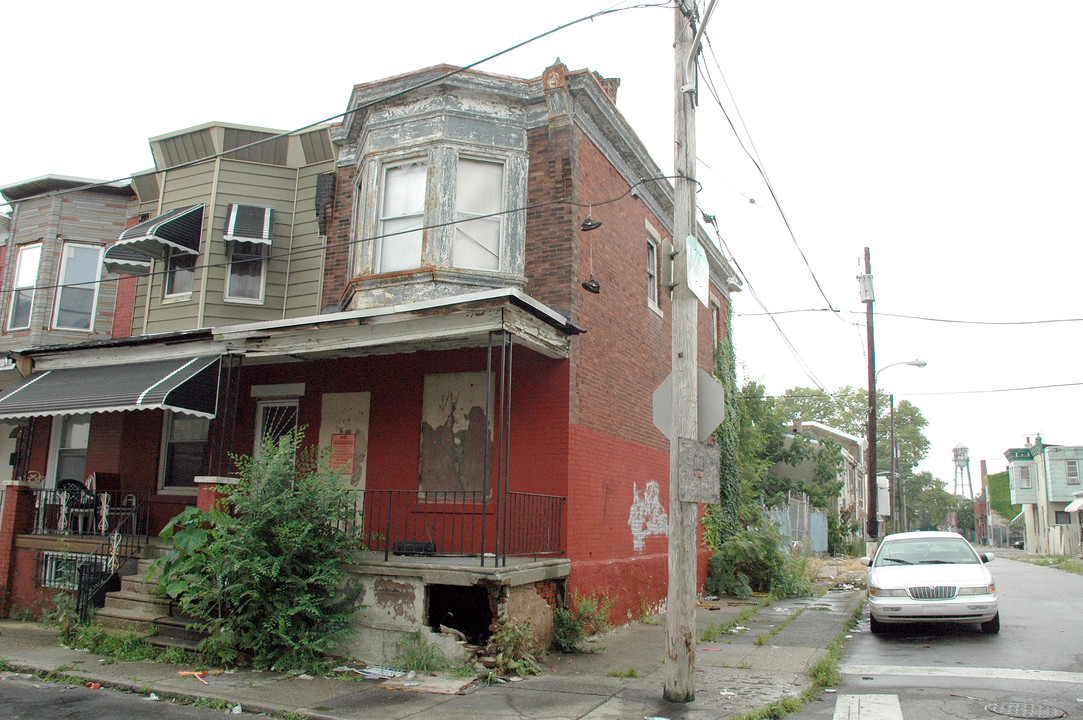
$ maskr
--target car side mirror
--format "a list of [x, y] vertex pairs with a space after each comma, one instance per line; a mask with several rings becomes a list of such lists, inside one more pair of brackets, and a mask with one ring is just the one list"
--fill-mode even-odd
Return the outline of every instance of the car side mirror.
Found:
[[862, 556], [859, 561], [861, 565], [866, 567], [871, 566], [871, 558], [866, 556]]
[[983, 563], [989, 563], [995, 559], [995, 554], [991, 552], [981, 553], [980, 557]]

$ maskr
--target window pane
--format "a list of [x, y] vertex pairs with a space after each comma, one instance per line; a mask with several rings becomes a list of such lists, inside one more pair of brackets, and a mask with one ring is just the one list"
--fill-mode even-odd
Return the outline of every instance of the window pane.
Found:
[[389, 272], [420, 267], [423, 233], [421, 229], [421, 216], [410, 218], [405, 218], [385, 221], [382, 226], [381, 234], [389, 236], [381, 238], [380, 247], [379, 272]]
[[286, 405], [262, 405], [260, 412], [260, 445], [264, 441], [269, 439], [276, 443], [297, 427], [297, 406], [293, 404]]
[[204, 473], [204, 459], [209, 427], [209, 419], [173, 413], [170, 417], [166, 451], [164, 485], [168, 487], [195, 487], [194, 478]]
[[477, 216], [500, 212], [503, 208], [503, 164], [470, 160], [460, 160], [457, 167], [455, 233], [453, 253], [453, 264], [457, 267], [492, 270], [500, 270], [500, 248], [502, 220], [501, 215], [471, 219]]
[[386, 169], [384, 177], [383, 196], [379, 230], [380, 237], [377, 253], [378, 272], [391, 272], [420, 267], [421, 261], [423, 236], [422, 225], [424, 213], [427, 171], [424, 163], [416, 162]]
[[226, 297], [245, 299], [257, 299], [261, 298], [261, 292], [264, 264], [262, 247], [251, 243], [236, 242], [232, 252]]
[[657, 253], [655, 245], [648, 241], [647, 246], [647, 298], [653, 302], [657, 302], [657, 283], [656, 279], [657, 271]]
[[83, 481], [85, 477], [86, 454], [89, 441], [90, 417], [86, 415], [63, 416], [56, 461], [57, 465], [56, 480], [73, 479]]
[[188, 294], [192, 292], [195, 260], [195, 255], [179, 252], [171, 252], [167, 261], [166, 295]]
[[41, 248], [40, 244], [20, 248], [17, 261], [9, 322], [9, 328], [25, 328], [29, 326], [34, 294], [34, 287], [36, 283], [40, 258]]

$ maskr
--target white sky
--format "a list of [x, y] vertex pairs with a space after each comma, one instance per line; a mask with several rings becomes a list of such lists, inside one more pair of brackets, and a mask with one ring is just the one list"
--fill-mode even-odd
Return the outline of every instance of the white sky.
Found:
[[[738, 3], [721, 0], [709, 25], [705, 65], [724, 93], [723, 74], [811, 269], [841, 317], [825, 312], [779, 315], [778, 321], [808, 367], [826, 387], [867, 386], [864, 317], [856, 280], [864, 248], [870, 246], [877, 298], [876, 355], [878, 367], [920, 357], [928, 368], [896, 367], [881, 373], [878, 386], [916, 404], [929, 421], [930, 457], [920, 466], [953, 485], [952, 447], [967, 444], [976, 485], [982, 458], [993, 472], [1006, 468], [1003, 452], [1040, 432], [1050, 444], [1083, 444], [1075, 414], [1083, 387], [986, 394], [930, 394], [1079, 382], [1080, 323], [1005, 326], [936, 323], [885, 317], [891, 313], [980, 322], [1027, 321], [1083, 317], [1076, 294], [1083, 247], [1074, 211], [1083, 195], [1083, 135], [1079, 128], [1082, 2], [1058, 0], [1030, 3], [983, 0], [832, 1], [778, 0]], [[465, 65], [574, 19], [611, 6], [616, 0], [348, 2], [329, 1], [304, 5], [197, 1], [112, 7], [79, 2], [17, 3], [1, 10], [6, 68], [0, 115], [0, 185], [50, 173], [112, 180], [152, 166], [148, 137], [215, 120], [288, 130], [343, 112], [353, 85], [440, 63]], [[534, 78], [558, 56], [572, 69], [586, 68], [623, 79], [617, 102], [664, 171], [672, 169], [673, 9], [645, 8], [608, 15], [548, 37], [480, 66], [483, 71]], [[706, 87], [702, 86], [698, 120], [700, 206], [717, 217], [730, 250], [767, 308], [774, 312], [827, 307], [769, 195]], [[735, 341], [743, 374], [765, 383], [770, 393], [813, 384], [760, 309], [747, 288], [735, 296]], [[733, 100], [723, 95], [727, 110], [741, 128]]]

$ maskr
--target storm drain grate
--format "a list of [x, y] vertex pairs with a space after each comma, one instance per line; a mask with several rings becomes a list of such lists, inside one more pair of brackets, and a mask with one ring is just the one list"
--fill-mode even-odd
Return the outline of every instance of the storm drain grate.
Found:
[[1014, 718], [1020, 718], [1028, 720], [1053, 720], [1066, 717], [1068, 713], [1055, 707], [1025, 703], [995, 703], [986, 706], [985, 710], [996, 714]]

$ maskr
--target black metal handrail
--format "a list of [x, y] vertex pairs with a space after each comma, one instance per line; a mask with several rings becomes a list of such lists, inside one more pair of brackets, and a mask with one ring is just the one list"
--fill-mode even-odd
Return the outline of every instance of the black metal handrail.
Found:
[[500, 511], [486, 493], [474, 491], [365, 490], [358, 493], [354, 506], [364, 545], [368, 550], [383, 551], [385, 563], [392, 555], [469, 557], [490, 558], [502, 564], [510, 556], [562, 555], [561, 533], [565, 497], [513, 492], [507, 493]]

